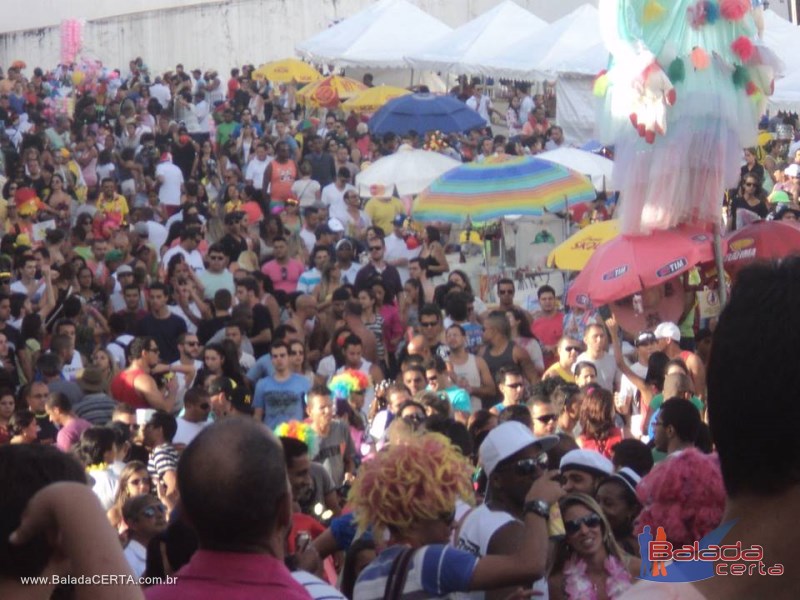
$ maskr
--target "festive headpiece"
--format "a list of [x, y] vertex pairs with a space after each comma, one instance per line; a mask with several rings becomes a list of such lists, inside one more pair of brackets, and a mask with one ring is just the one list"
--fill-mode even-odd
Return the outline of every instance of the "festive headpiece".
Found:
[[308, 452], [310, 457], [316, 456], [318, 449], [318, 438], [316, 433], [309, 424], [296, 420], [292, 420], [281, 424], [275, 428], [274, 432], [277, 436], [295, 439], [304, 443], [308, 446]]
[[361, 371], [353, 369], [347, 369], [341, 373], [333, 376], [328, 385], [328, 387], [335, 399], [348, 400], [352, 392], [364, 392], [370, 384], [368, 376]]
[[37, 195], [34, 189], [26, 187], [17, 189], [14, 195], [14, 201], [19, 215], [24, 216], [30, 216], [35, 215], [38, 210], [43, 207], [43, 204]]

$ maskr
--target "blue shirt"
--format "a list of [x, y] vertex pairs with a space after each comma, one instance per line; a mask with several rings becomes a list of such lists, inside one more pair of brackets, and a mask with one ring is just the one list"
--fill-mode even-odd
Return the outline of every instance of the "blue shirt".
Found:
[[258, 381], [256, 385], [253, 400], [254, 409], [264, 409], [263, 422], [272, 430], [282, 423], [294, 420], [304, 420], [305, 395], [310, 390], [310, 382], [304, 377], [293, 372], [286, 381], [278, 381], [272, 375]]
[[275, 370], [272, 364], [271, 356], [268, 352], [262, 356], [258, 358], [254, 365], [249, 369], [246, 376], [248, 380], [255, 383], [268, 376], [274, 375]]
[[[416, 551], [410, 564], [403, 593], [416, 597], [439, 598], [453, 592], [465, 592], [469, 590], [469, 586], [478, 558], [467, 552], [445, 545], [436, 544], [421, 547]], [[380, 600], [384, 598], [386, 584], [394, 560], [405, 546], [392, 546], [383, 551], [362, 572], [355, 585], [354, 597], [360, 600]]]

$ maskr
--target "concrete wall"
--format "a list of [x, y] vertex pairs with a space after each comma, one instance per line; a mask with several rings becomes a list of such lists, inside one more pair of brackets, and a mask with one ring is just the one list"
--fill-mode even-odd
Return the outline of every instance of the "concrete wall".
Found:
[[[17, 59], [25, 60], [29, 67], [51, 68], [58, 64], [60, 55], [59, 22], [65, 18], [85, 18], [84, 39], [85, 54], [98, 58], [107, 66], [125, 69], [132, 58], [140, 55], [155, 73], [170, 69], [180, 61], [187, 67], [216, 68], [222, 76], [233, 66], [248, 63], [258, 64], [271, 60], [294, 55], [294, 45], [326, 28], [332, 23], [352, 15], [370, 4], [371, 0], [230, 0], [222, 2], [210, 0], [130, 0], [126, 3], [108, 0], [25, 0], [26, 11], [12, 11], [0, 26], [0, 66]], [[497, 5], [501, 0], [415, 0], [418, 6], [454, 28]], [[553, 21], [588, 1], [586, 0], [516, 0], [519, 4], [547, 21]], [[124, 4], [132, 13], [115, 16]]]

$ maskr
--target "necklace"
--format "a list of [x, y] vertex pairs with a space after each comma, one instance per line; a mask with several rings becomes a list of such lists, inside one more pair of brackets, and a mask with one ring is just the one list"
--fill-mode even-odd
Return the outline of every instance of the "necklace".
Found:
[[[568, 560], [564, 568], [565, 582], [565, 590], [568, 598], [572, 600], [598, 600], [597, 586], [587, 574], [588, 566], [585, 560], [572, 556]], [[631, 586], [631, 577], [620, 561], [616, 557], [610, 556], [604, 561], [605, 581], [605, 588], [608, 598], [617, 598]]]

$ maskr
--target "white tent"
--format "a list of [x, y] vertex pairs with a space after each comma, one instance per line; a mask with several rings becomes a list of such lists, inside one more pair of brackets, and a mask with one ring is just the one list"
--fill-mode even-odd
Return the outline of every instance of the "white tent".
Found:
[[547, 23], [521, 7], [512, 0], [506, 0], [497, 6], [454, 30], [415, 54], [411, 53], [406, 57], [407, 62], [416, 69], [428, 69], [468, 75], [495, 75], [480, 66], [482, 59], [488, 55], [504, 50], [513, 49], [519, 41], [546, 27]]
[[482, 66], [497, 77], [525, 80], [553, 79], [560, 71], [559, 67], [572, 56], [577, 55], [602, 43], [598, 10], [591, 5], [585, 4], [546, 27], [520, 40], [511, 47], [488, 55], [481, 61]]
[[388, 68], [408, 68], [403, 57], [416, 51], [451, 32], [451, 28], [406, 0], [380, 0], [364, 10], [334, 25], [296, 46], [295, 50], [300, 56], [316, 63], [333, 64], [340, 67]]

